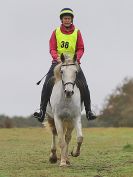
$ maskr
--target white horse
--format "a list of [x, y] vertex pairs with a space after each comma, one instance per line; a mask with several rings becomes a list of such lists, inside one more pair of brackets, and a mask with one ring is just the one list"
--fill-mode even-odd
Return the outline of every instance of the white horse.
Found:
[[59, 145], [61, 149], [61, 157], [60, 166], [65, 166], [70, 164], [69, 160], [68, 159], [68, 146], [71, 139], [71, 134], [74, 128], [76, 129], [77, 135], [77, 144], [76, 151], [71, 153], [72, 156], [76, 157], [80, 155], [80, 148], [83, 141], [82, 129], [81, 120], [81, 116], [82, 106], [80, 93], [79, 88], [75, 85], [76, 76], [78, 72], [79, 68], [79, 66], [76, 61], [68, 58], [67, 59], [65, 58], [69, 56], [64, 56], [62, 53], [61, 58], [62, 63], [58, 64], [55, 69], [54, 74], [55, 80], [55, 84], [51, 95], [50, 102], [47, 107], [47, 111], [48, 121], [50, 125], [52, 132], [52, 141], [50, 159], [49, 159], [51, 163], [56, 163], [57, 161], [56, 148], [56, 135], [58, 135]]

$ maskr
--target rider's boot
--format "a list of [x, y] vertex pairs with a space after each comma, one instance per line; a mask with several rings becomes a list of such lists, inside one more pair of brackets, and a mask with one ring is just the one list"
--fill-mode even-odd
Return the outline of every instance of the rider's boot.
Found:
[[45, 113], [41, 108], [39, 112], [34, 112], [33, 116], [37, 119], [38, 119], [39, 122], [43, 122], [45, 117]]
[[50, 98], [50, 95], [48, 87], [48, 83], [46, 83], [46, 80], [43, 86], [41, 97], [40, 110], [39, 112], [36, 112], [32, 115], [37, 119], [38, 119], [39, 122], [43, 122], [45, 117], [45, 115], [47, 104]]
[[85, 86], [85, 93], [84, 102], [86, 113], [86, 117], [88, 120], [92, 120], [96, 119], [96, 115], [94, 115], [94, 114], [91, 110], [91, 106], [90, 93], [88, 87], [89, 86]]
[[85, 77], [83, 72], [81, 68], [80, 69], [80, 70], [77, 75], [77, 83], [80, 90], [81, 96], [83, 99], [86, 112], [86, 117], [88, 120], [92, 120], [96, 119], [96, 117], [91, 110], [91, 104], [90, 93]]
[[46, 110], [47, 104], [50, 99], [50, 98], [52, 91], [54, 83], [53, 83], [52, 79], [48, 79], [50, 80], [46, 83], [45, 81], [42, 91], [41, 100], [40, 107], [40, 111], [39, 112], [35, 112], [33, 115], [34, 117], [38, 119], [39, 122], [43, 122], [45, 117]]
[[91, 111], [87, 110], [86, 113], [86, 117], [88, 120], [92, 120], [96, 119], [96, 115], [93, 115], [95, 114]]

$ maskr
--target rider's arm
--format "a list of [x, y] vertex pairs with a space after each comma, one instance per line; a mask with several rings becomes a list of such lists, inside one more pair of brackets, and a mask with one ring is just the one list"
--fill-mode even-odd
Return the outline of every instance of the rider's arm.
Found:
[[50, 53], [53, 59], [53, 61], [57, 61], [58, 56], [57, 51], [57, 44], [55, 32], [54, 30], [53, 32], [50, 39], [49, 43]]
[[78, 29], [78, 33], [76, 46], [76, 50], [77, 60], [79, 64], [80, 62], [80, 60], [84, 52], [84, 44], [82, 36], [80, 31]]

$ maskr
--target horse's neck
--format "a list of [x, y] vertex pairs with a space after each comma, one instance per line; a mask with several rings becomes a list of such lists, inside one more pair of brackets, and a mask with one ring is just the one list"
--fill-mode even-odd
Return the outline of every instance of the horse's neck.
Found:
[[75, 84], [74, 89], [74, 93], [72, 97], [70, 98], [66, 98], [65, 95], [62, 83], [62, 81], [59, 81], [55, 83], [52, 93], [50, 101], [51, 103], [52, 109], [55, 110], [55, 106], [57, 109], [57, 106], [59, 110], [62, 111], [65, 109], [63, 108], [68, 108], [69, 111], [80, 109], [79, 110], [81, 109], [81, 101], [80, 92], [77, 86]]

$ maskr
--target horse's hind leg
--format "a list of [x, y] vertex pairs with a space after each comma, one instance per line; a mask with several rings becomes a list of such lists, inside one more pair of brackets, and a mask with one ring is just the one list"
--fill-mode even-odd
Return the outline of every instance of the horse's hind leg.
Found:
[[76, 150], [74, 153], [72, 150], [71, 155], [74, 157], [76, 157], [80, 155], [80, 151], [81, 145], [83, 141], [82, 129], [81, 118], [80, 116], [76, 121], [75, 119], [75, 127], [77, 134], [77, 145]]
[[57, 133], [54, 121], [53, 119], [48, 119], [48, 122], [51, 128], [52, 134], [52, 138], [51, 151], [50, 155], [49, 160], [51, 163], [56, 163], [57, 161], [56, 146], [56, 139]]

